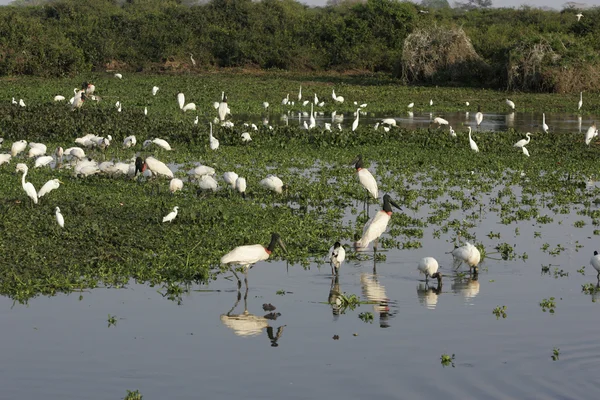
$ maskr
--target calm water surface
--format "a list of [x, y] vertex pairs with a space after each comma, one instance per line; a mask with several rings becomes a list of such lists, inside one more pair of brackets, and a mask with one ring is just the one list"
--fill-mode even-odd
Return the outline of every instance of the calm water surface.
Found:
[[[331, 279], [329, 264], [319, 268], [314, 262], [308, 270], [278, 262], [257, 264], [249, 273], [250, 289], [245, 303], [238, 295], [228, 273], [206, 286], [194, 287], [180, 305], [161, 296], [155, 288], [132, 283], [125, 289], [99, 289], [77, 294], [35, 298], [27, 305], [15, 305], [7, 298], [0, 299], [1, 364], [0, 375], [1, 399], [120, 399], [130, 390], [139, 390], [147, 399], [282, 399], [334, 398], [339, 399], [431, 399], [584, 399], [600, 390], [599, 304], [581, 292], [581, 284], [597, 280], [589, 263], [593, 250], [600, 248], [591, 223], [580, 229], [572, 227], [579, 215], [554, 215], [552, 224], [538, 225], [533, 220], [502, 226], [494, 214], [484, 214], [473, 231], [492, 254], [495, 245], [504, 241], [515, 245], [516, 254], [528, 253], [527, 261], [486, 259], [477, 280], [457, 278], [451, 266], [451, 243], [431, 237], [435, 225], [424, 229], [423, 249], [385, 251], [386, 261], [378, 263], [374, 275], [373, 260], [345, 262], [338, 283]], [[427, 290], [415, 267], [423, 256], [436, 256], [446, 277], [440, 294]], [[378, 302], [338, 314], [338, 309], [327, 304], [332, 288]], [[555, 296], [557, 305], [555, 314], [541, 311], [540, 300]], [[272, 303], [281, 315], [275, 320], [264, 320], [263, 303]], [[544, 243], [566, 247], [557, 257], [540, 249]], [[455, 354], [455, 368], [440, 365], [441, 354]], [[375, 316], [372, 324], [361, 321], [357, 314], [370, 310]], [[491, 310], [506, 305], [507, 318], [497, 320]], [[556, 266], [570, 275], [556, 279], [552, 273]], [[117, 326], [107, 327], [108, 313], [118, 318]], [[552, 349], [560, 348], [560, 361], [551, 361]], [[486, 233], [500, 231], [501, 239], [487, 239]], [[551, 264], [550, 274], [541, 275], [541, 265]], [[586, 264], [586, 277], [575, 271]], [[287, 295], [276, 295], [277, 290], [287, 290]], [[245, 307], [250, 316], [240, 319]]]

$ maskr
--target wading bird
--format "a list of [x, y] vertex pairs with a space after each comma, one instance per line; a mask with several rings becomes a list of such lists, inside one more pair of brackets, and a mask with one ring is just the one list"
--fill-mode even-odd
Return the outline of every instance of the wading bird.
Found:
[[274, 175], [270, 174], [268, 176], [259, 182], [260, 185], [266, 187], [266, 188], [279, 194], [283, 192], [284, 185], [281, 179]]
[[[383, 206], [381, 211], [380, 211], [366, 223], [363, 229], [363, 233], [361, 239], [355, 243], [355, 248], [358, 250], [365, 250], [373, 240], [377, 241], [377, 239], [384, 233], [391, 218], [392, 212], [392, 205], [401, 211], [401, 207], [392, 200], [388, 193], [383, 198]], [[377, 242], [376, 243], [373, 250], [376, 250]]]
[[474, 268], [477, 273], [477, 268], [480, 261], [481, 256], [479, 250], [475, 246], [468, 242], [466, 242], [463, 246], [455, 248], [452, 252], [453, 258], [458, 262], [457, 269], [463, 262], [468, 264], [470, 268]]
[[581, 13], [579, 13], [575, 15], [577, 17], [577, 21], [581, 21], [580, 20], [583, 16], [583, 14]]
[[548, 132], [549, 128], [545, 121], [545, 113], [543, 113], [543, 117], [542, 130], [546, 133]]
[[360, 108], [358, 108], [356, 112], [356, 118], [353, 123], [352, 126], [352, 131], [354, 132], [357, 128], [359, 124], [359, 120]]
[[156, 144], [158, 146], [167, 151], [171, 151], [172, 149], [170, 145], [166, 140], [158, 138], [156, 138], [152, 140], [152, 143]]
[[26, 182], [25, 180], [28, 172], [28, 168], [26, 164], [20, 163], [16, 165], [16, 172], [23, 172], [22, 179], [22, 187], [25, 192], [34, 204], [38, 204], [38, 198], [36, 190], [31, 182]]
[[530, 140], [530, 137], [531, 133], [527, 132], [526, 135], [527, 139], [522, 139], [515, 143], [514, 146], [514, 147], [518, 147], [522, 148], [528, 144], [529, 144]]
[[428, 282], [428, 277], [437, 278], [438, 282], [438, 288], [442, 283], [442, 275], [438, 271], [439, 265], [436, 259], [432, 257], [426, 257], [421, 259], [417, 267], [419, 271], [425, 275], [426, 285]]
[[599, 284], [600, 282], [600, 256], [598, 252], [599, 251], [594, 251], [594, 256], [591, 258], [590, 263], [593, 267], [598, 273], [597, 276]]
[[349, 165], [354, 165], [359, 179], [360, 184], [364, 187], [371, 196], [376, 199], [378, 198], [378, 188], [377, 183], [374, 177], [369, 170], [365, 169], [363, 162], [362, 155], [359, 154]]
[[137, 157], [135, 163], [135, 176], [139, 173], [143, 173], [148, 168], [153, 174], [158, 175], [162, 175], [172, 179], [174, 177], [172, 171], [162, 162], [153, 157], [147, 157], [144, 161], [141, 157]]
[[335, 242], [333, 246], [329, 250], [329, 260], [330, 262], [332, 275], [339, 275], [339, 270], [342, 264], [345, 259], [345, 250], [343, 246], [339, 242]]
[[123, 78], [122, 74], [118, 73], [115, 73], [114, 76], [116, 78], [121, 79]]
[[235, 189], [237, 178], [238, 180], [238, 174], [234, 172], [230, 171], [229, 172], [225, 172], [223, 175], [223, 178], [226, 183], [231, 186], [232, 189]]
[[241, 197], [245, 199], [246, 185], [247, 187], [246, 180], [246, 179], [242, 177], [238, 177], [236, 180], [235, 185], [235, 189], [243, 196]]
[[222, 98], [220, 103], [219, 104], [218, 112], [219, 118], [221, 122], [225, 120], [226, 117], [230, 110], [229, 109], [227, 102], [227, 97], [223, 91], [222, 93]]
[[27, 146], [27, 141], [25, 140], [20, 140], [15, 142], [14, 142], [11, 147], [11, 153], [12, 157], [16, 157], [17, 155], [25, 150]]
[[580, 92], [580, 99], [578, 103], [578, 110], [580, 110], [583, 104], [582, 96], [582, 92]]
[[155, 96], [159, 90], [159, 87], [155, 86], [153, 86], [152, 91], [152, 95]]
[[244, 271], [246, 288], [248, 288], [248, 282], [247, 278], [248, 270], [251, 266], [259, 261], [267, 260], [274, 250], [277, 245], [287, 252], [286, 248], [278, 233], [272, 233], [270, 244], [266, 248], [259, 244], [239, 246], [235, 248], [221, 258], [221, 264], [227, 264], [238, 281], [238, 289], [240, 289], [242, 285], [240, 279], [231, 265], [238, 265], [242, 267]]
[[219, 147], [219, 140], [215, 138], [214, 139], [213, 132], [212, 123], [208, 123], [210, 124], [209, 139], [209, 145], [212, 151], [213, 150], [217, 150]]
[[589, 145], [595, 136], [596, 137], [598, 134], [598, 130], [597, 130], [595, 122], [587, 129], [585, 136], [585, 141], [586, 145]]
[[162, 222], [172, 222], [176, 217], [178, 213], [178, 206], [175, 206], [171, 212], [164, 217], [163, 216]]
[[170, 182], [169, 185], [169, 189], [172, 194], [176, 192], [177, 191], [181, 191], [183, 188], [183, 182], [181, 179], [177, 178], [173, 178]]
[[60, 184], [64, 183], [58, 179], [52, 179], [45, 183], [42, 187], [37, 193], [38, 200], [39, 199], [40, 199], [51, 191], [59, 188]]
[[58, 224], [61, 228], [64, 228], [64, 219], [63, 215], [62, 215], [59, 207], [56, 207], [55, 210], [55, 217]]
[[332, 97], [335, 102], [340, 104], [344, 102], [344, 97], [340, 96], [336, 96], [335, 91], [336, 90], [332, 89]]
[[137, 140], [134, 134], [130, 136], [126, 137], [123, 142], [123, 147], [124, 149], [132, 147], [136, 145], [137, 144]]
[[505, 100], [505, 101], [508, 107], [510, 107], [513, 111], [515, 108], [515, 103], [512, 101], [508, 99]]
[[527, 147], [522, 147], [522, 150], [523, 154], [527, 156], [528, 157], [530, 156], [529, 151], [525, 148]]
[[468, 127], [469, 133], [469, 137], [470, 147], [473, 151], [478, 152], [479, 152], [478, 146], [477, 145], [473, 139], [472, 140], [471, 133], [471, 127]]
[[483, 115], [481, 111], [481, 106], [478, 106], [478, 111], [475, 116], [476, 122], [477, 123], [477, 127], [479, 127], [483, 119]]

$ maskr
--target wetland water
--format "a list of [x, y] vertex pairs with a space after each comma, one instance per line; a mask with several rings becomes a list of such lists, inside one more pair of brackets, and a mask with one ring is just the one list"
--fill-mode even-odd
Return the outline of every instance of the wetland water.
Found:
[[[454, 274], [449, 243], [432, 237], [433, 228], [425, 228], [421, 249], [384, 251], [387, 260], [378, 262], [373, 276], [373, 260], [349, 261], [342, 266], [338, 290], [372, 300], [383, 299], [379, 304], [365, 304], [339, 315], [327, 303], [333, 283], [329, 266], [289, 267], [283, 262], [258, 263], [249, 273], [248, 313], [257, 316], [255, 323], [224, 322], [224, 317], [239, 299], [229, 272], [207, 285], [191, 287], [180, 305], [156, 292], [161, 288], [132, 283], [124, 289], [96, 289], [82, 293], [34, 298], [26, 305], [14, 305], [7, 297], [0, 300], [2, 372], [0, 376], [1, 398], [78, 399], [119, 399], [129, 390], [139, 390], [145, 398], [210, 399], [349, 398], [407, 398], [494, 399], [587, 398], [599, 389], [600, 348], [597, 344], [600, 306], [580, 290], [582, 284], [595, 281], [595, 272], [588, 264], [592, 251], [600, 247], [590, 225], [577, 229], [572, 226], [579, 217], [573, 212], [554, 217], [554, 222], [542, 225], [529, 220], [501, 226], [495, 213], [483, 213], [472, 231], [491, 253], [495, 242], [513, 243], [516, 255], [527, 253], [528, 259], [501, 260], [498, 254], [489, 255], [481, 265], [477, 281]], [[415, 266], [423, 256], [436, 256], [445, 276], [441, 294], [426, 290]], [[263, 302], [273, 304], [281, 315], [275, 320], [264, 320]], [[543, 312], [539, 303], [549, 297], [556, 297], [556, 313]], [[454, 367], [440, 365], [441, 354], [455, 354]], [[541, 250], [544, 243], [565, 248], [556, 255]], [[374, 314], [373, 323], [364, 323], [357, 315], [368, 310]], [[496, 319], [493, 308], [505, 305], [507, 317]], [[230, 315], [243, 314], [243, 297]], [[108, 313], [117, 317], [116, 326], [107, 327]], [[554, 348], [561, 349], [558, 362], [550, 359]], [[489, 231], [500, 233], [502, 239], [487, 239]], [[274, 347], [266, 326], [272, 327], [271, 337], [279, 336]], [[424, 208], [419, 212], [405, 211], [410, 217], [428, 212]], [[549, 273], [541, 274], [541, 265], [550, 265]], [[556, 275], [555, 268], [568, 272], [568, 276]], [[466, 218], [460, 209], [451, 216]], [[575, 271], [585, 265], [585, 277]]]

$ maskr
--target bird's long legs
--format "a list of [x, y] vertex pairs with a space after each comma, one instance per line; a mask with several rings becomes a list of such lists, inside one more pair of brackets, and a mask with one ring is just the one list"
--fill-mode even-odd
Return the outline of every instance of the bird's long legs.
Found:
[[229, 267], [231, 271], [234, 275], [236, 278], [238, 282], [238, 293], [241, 288], [241, 285], [242, 287], [241, 281], [239, 277], [232, 266], [230, 264]]

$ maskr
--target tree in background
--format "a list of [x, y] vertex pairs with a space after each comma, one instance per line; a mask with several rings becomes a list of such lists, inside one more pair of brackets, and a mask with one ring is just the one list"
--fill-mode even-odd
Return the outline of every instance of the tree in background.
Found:
[[449, 4], [448, 0], [422, 0], [421, 2], [421, 6], [435, 9], [450, 8], [450, 4]]
[[488, 8], [492, 7], [492, 0], [468, 0], [465, 2], [455, 2], [454, 4], [456, 9], [465, 10], [470, 10], [478, 8]]

